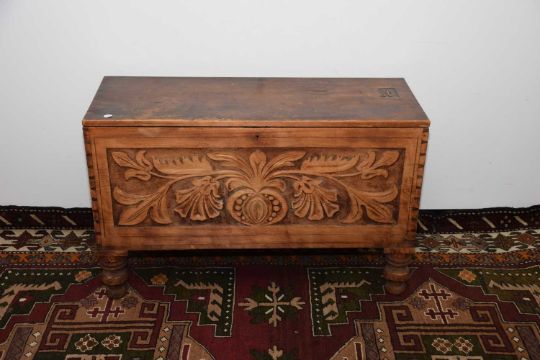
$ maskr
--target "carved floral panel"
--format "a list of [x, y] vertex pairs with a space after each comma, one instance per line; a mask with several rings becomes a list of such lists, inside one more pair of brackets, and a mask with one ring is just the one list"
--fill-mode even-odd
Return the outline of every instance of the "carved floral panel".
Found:
[[254, 225], [323, 223], [336, 225], [359, 224], [395, 224], [398, 218], [399, 196], [404, 160], [404, 149], [281, 149], [159, 149], [109, 149], [108, 156], [115, 225], [126, 226], [230, 224], [242, 226]]

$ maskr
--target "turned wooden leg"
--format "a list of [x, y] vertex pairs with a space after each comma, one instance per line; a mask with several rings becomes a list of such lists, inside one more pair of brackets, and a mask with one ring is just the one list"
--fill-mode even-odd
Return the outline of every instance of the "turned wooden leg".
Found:
[[110, 298], [117, 299], [123, 297], [127, 291], [127, 281], [128, 277], [127, 266], [127, 251], [123, 250], [109, 249], [101, 249], [99, 256], [99, 261], [102, 268], [102, 281], [105, 286], [106, 284], [107, 294]]
[[396, 295], [404, 292], [407, 286], [407, 281], [410, 276], [410, 272], [408, 266], [412, 261], [412, 254], [409, 252], [390, 249], [386, 249], [386, 263], [383, 275], [386, 280], [385, 288], [388, 293]]

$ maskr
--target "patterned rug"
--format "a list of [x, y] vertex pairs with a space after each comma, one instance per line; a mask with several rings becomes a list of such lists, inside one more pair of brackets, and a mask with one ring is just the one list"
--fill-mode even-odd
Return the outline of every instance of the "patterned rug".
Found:
[[413, 277], [406, 292], [398, 296], [386, 294], [382, 286], [382, 257], [380, 251], [337, 250], [300, 251], [186, 252], [166, 256], [162, 254], [138, 255], [130, 258], [129, 294], [121, 300], [111, 300], [106, 297], [98, 275], [89, 209], [0, 207], [0, 359], [70, 359], [74, 360], [159, 359], [317, 360], [390, 359], [476, 360], [487, 359], [540, 360], [540, 206], [523, 209], [502, 208], [468, 211], [421, 211]]

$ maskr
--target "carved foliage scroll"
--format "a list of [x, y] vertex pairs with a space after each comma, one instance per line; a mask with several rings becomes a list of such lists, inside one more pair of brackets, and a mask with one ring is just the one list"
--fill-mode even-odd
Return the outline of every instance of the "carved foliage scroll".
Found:
[[[389, 170], [402, 155], [398, 150], [369, 150], [346, 154], [324, 153], [309, 153], [300, 150], [284, 151], [270, 155], [260, 150], [253, 150], [247, 153], [223, 150], [199, 154], [183, 154], [180, 149], [174, 156], [148, 155], [152, 150], [125, 151], [116, 150], [111, 152], [112, 161], [121, 169], [124, 184], [113, 184], [113, 198], [121, 207], [117, 222], [120, 225], [137, 225], [148, 219], [157, 224], [172, 224], [174, 216], [193, 222], [203, 222], [222, 216], [225, 211], [235, 222], [246, 225], [266, 225], [279, 223], [289, 215], [312, 221], [335, 218], [341, 223], [350, 224], [366, 219], [375, 223], [388, 224], [395, 222], [392, 202], [398, 197], [398, 181], [380, 181], [376, 179], [389, 179]], [[125, 190], [127, 184], [134, 181], [150, 184], [141, 191]], [[383, 183], [386, 187], [368, 190], [355, 184], [368, 182]]]

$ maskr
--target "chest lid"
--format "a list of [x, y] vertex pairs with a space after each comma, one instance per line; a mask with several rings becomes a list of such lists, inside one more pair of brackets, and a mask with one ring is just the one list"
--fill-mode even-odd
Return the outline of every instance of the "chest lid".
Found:
[[404, 79], [394, 78], [222, 78], [188, 77], [104, 77], [102, 82], [83, 120], [84, 126], [233, 126], [330, 127], [334, 126], [369, 127], [429, 127], [429, 120], [412, 93]]

